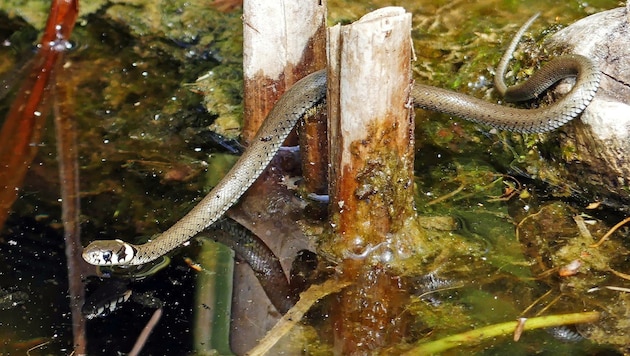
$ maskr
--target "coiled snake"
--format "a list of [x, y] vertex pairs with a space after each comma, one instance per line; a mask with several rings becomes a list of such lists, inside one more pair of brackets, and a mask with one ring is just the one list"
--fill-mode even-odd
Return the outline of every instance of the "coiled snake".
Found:
[[[153, 237], [150, 242], [140, 245], [135, 245], [119, 240], [101, 240], [92, 242], [84, 249], [83, 257], [88, 263], [96, 265], [134, 265], [147, 263], [167, 253], [187, 241], [219, 219], [241, 196], [261, 174], [295, 125], [309, 110], [325, 102], [326, 86], [326, 71], [322, 70], [309, 75], [298, 82], [280, 98], [260, 128], [250, 146], [215, 188], [186, 215], [166, 231]], [[445, 113], [501, 129], [526, 133], [551, 131], [565, 124], [579, 115], [588, 105], [593, 98], [599, 86], [600, 72], [592, 61], [580, 55], [568, 55], [559, 57], [551, 61], [522, 84], [507, 88], [503, 82], [504, 72], [515, 48], [522, 35], [537, 16], [537, 14], [523, 25], [506, 51], [497, 68], [495, 85], [508, 101], [520, 101], [535, 98], [560, 79], [576, 76], [576, 83], [568, 94], [549, 106], [533, 109], [521, 109], [502, 106], [451, 91], [419, 84], [414, 85], [412, 92], [414, 106]]]

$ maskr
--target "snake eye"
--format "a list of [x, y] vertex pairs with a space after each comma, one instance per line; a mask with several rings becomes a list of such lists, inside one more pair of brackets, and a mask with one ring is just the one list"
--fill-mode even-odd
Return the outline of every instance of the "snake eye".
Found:
[[107, 263], [111, 263], [112, 253], [111, 251], [105, 251], [107, 252], [102, 252], [101, 256], [103, 261]]

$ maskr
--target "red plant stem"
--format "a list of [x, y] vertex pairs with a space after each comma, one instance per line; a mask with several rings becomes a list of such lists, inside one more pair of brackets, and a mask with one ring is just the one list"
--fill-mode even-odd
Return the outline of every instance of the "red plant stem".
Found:
[[[68, 40], [74, 27], [78, 14], [78, 0], [53, 0], [46, 26], [29, 74], [22, 85], [11, 107], [0, 132], [0, 212], [0, 229], [4, 225], [11, 206], [18, 196], [18, 192], [27, 170], [36, 154], [41, 133], [50, 105], [50, 94], [56, 83], [56, 74], [63, 71], [63, 54], [70, 46]], [[82, 267], [79, 220], [78, 157], [76, 143], [76, 133], [71, 115], [71, 93], [62, 85], [57, 85], [57, 92], [61, 100], [55, 106], [56, 127], [63, 203], [62, 209], [68, 266], [69, 290], [71, 301], [74, 355], [86, 354], [85, 321], [80, 312], [84, 297], [84, 287], [81, 281]]]
[[37, 151], [38, 142], [41, 135], [41, 130], [48, 112], [50, 87], [54, 79], [54, 72], [55, 64], [61, 60], [63, 53], [68, 48], [67, 44], [78, 14], [78, 0], [53, 0], [46, 27], [39, 46], [39, 50], [34, 59], [32, 69], [20, 89], [11, 107], [0, 132], [0, 228], [4, 225], [10, 208], [18, 196], [18, 192], [27, 170]]
[[[53, 106], [56, 137], [57, 155], [61, 187], [62, 207], [62, 218], [64, 229], [65, 250], [67, 263], [70, 304], [71, 312], [75, 354], [84, 354], [86, 345], [85, 330], [86, 322], [81, 312], [81, 308], [84, 303], [85, 291], [83, 280], [87, 273], [87, 264], [81, 256], [82, 248], [80, 237], [80, 202], [79, 169], [76, 122], [73, 116], [74, 90], [74, 82], [60, 80], [55, 83], [54, 92], [55, 102]], [[67, 77], [61, 60], [56, 70], [60, 77]]]

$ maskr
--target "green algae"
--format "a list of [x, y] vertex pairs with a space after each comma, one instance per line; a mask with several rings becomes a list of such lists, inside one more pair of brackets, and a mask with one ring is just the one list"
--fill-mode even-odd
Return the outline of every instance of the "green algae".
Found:
[[[164, 229], [186, 212], [218, 179], [214, 172], [223, 172], [233, 163], [219, 163], [191, 139], [211, 126], [214, 131], [237, 137], [242, 108], [240, 56], [242, 30], [238, 13], [222, 14], [199, 2], [123, 2], [82, 4], [82, 26], [76, 30], [79, 47], [71, 56], [78, 86], [83, 89], [77, 100], [77, 114], [83, 128], [81, 147], [85, 197], [84, 214], [97, 224], [132, 235]], [[438, 271], [448, 279], [468, 286], [440, 295], [447, 302], [436, 309], [417, 297], [410, 309], [419, 319], [415, 330], [447, 334], [481, 321], [496, 322], [515, 317], [543, 288], [532, 286], [531, 256], [524, 256], [505, 202], [490, 201], [503, 195], [509, 178], [502, 176], [506, 168], [524, 167], [529, 174], [556, 187], [557, 195], [563, 195], [561, 175], [541, 159], [557, 148], [539, 136], [489, 132], [487, 128], [438, 114], [417, 113], [416, 206], [420, 214], [457, 217], [463, 225], [459, 230], [421, 232], [414, 220], [401, 223], [409, 241], [424, 233], [430, 247], [419, 249], [417, 256], [398, 268], [410, 277]], [[527, 5], [519, 1], [483, 1], [476, 3], [441, 1], [428, 4], [398, 2], [414, 14], [415, 77], [416, 81], [468, 93], [492, 101], [499, 100], [490, 83], [494, 68], [516, 28], [535, 11], [543, 10], [543, 18], [537, 21], [512, 62], [510, 83], [531, 73], [542, 28], [556, 29], [590, 13], [618, 5], [609, 1], [583, 3], [559, 1]], [[352, 2], [329, 1], [331, 23], [352, 21], [374, 8], [397, 3], [390, 1]], [[9, 2], [3, 2], [3, 12], [22, 17], [35, 28], [42, 28], [50, 2]], [[531, 288], [532, 293], [521, 299], [507, 295], [495, 306], [502, 311], [491, 321], [482, 307], [494, 298], [498, 289]], [[575, 239], [550, 257], [555, 267], [570, 262], [584, 241]], [[184, 180], [167, 181], [165, 175], [180, 164], [196, 173]], [[607, 261], [600, 258], [587, 262], [588, 270], [603, 273]], [[520, 209], [537, 201], [516, 195]], [[54, 156], [44, 157], [50, 175], [54, 175]], [[460, 192], [436, 204], [427, 204], [462, 187]], [[626, 302], [621, 294], [617, 303], [611, 302], [611, 312], [626, 315], [612, 306]], [[564, 146], [559, 155], [572, 158], [571, 148]], [[583, 293], [588, 283], [575, 281]], [[579, 305], [580, 299], [577, 292], [571, 305]], [[200, 104], [211, 114], [198, 112]], [[487, 278], [499, 274], [499, 283]], [[605, 335], [608, 329], [592, 331]], [[568, 214], [555, 210], [553, 216]]]

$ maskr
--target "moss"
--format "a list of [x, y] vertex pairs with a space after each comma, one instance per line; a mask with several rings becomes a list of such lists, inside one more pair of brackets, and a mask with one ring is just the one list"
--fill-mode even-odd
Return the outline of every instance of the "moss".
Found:
[[[83, 210], [90, 239], [97, 235], [122, 236], [148, 235], [169, 226], [193, 206], [197, 200], [216, 180], [232, 162], [219, 163], [190, 139], [214, 123], [213, 129], [237, 137], [240, 123], [242, 26], [239, 13], [220, 14], [201, 1], [120, 1], [108, 3], [94, 1], [81, 3], [81, 21], [73, 36], [77, 44], [67, 78], [77, 84], [76, 114], [81, 128]], [[612, 340], [611, 335], [622, 337], [627, 329], [627, 299], [623, 293], [586, 293], [585, 287], [607, 283], [621, 285], [625, 282], [606, 271], [606, 266], [622, 270], [626, 246], [619, 238], [596, 253], [583, 248], [587, 242], [567, 229], [553, 230], [561, 220], [571, 222], [572, 210], [558, 209], [547, 211], [537, 239], [517, 241], [513, 233], [515, 222], [508, 216], [508, 207], [518, 216], [536, 209], [536, 192], [515, 195], [508, 204], [498, 199], [513, 181], [501, 174], [514, 166], [562, 188], [561, 171], [541, 159], [551, 154], [574, 158], [573, 147], [541, 143], [545, 136], [501, 133], [448, 116], [417, 111], [416, 206], [420, 214], [456, 216], [461, 226], [458, 230], [423, 229], [413, 215], [396, 221], [400, 255], [411, 255], [394, 266], [407, 279], [437, 271], [450, 280], [467, 284], [469, 288], [443, 294], [447, 303], [435, 309], [418, 298], [409, 308], [418, 317], [416, 331], [437, 330], [445, 334], [484, 319], [485, 307], [497, 295], [502, 313], [493, 315], [501, 321], [514, 316], [544, 288], [561, 288], [572, 296], [564, 307], [605, 306], [612, 318], [592, 332], [604, 342]], [[521, 22], [534, 11], [544, 10], [544, 18], [534, 24], [534, 35], [546, 27], [558, 29], [550, 20], [564, 25], [601, 7], [618, 6], [611, 2], [535, 2], [525, 5], [519, 1], [444, 2], [398, 2], [414, 15], [415, 77], [418, 82], [452, 89], [492, 101], [498, 100], [489, 80], [505, 45]], [[557, 267], [582, 257], [586, 267], [579, 277], [558, 283], [533, 283], [528, 279], [535, 275], [529, 265], [540, 255]], [[24, 17], [34, 28], [43, 28], [50, 2], [40, 1], [3, 1], [0, 7], [7, 15]], [[353, 21], [371, 9], [396, 2], [383, 0], [366, 2], [329, 1], [331, 23]], [[526, 40], [510, 67], [518, 81], [530, 73], [537, 51], [533, 40]], [[387, 179], [398, 179], [403, 172], [390, 163], [397, 158], [385, 155], [384, 170], [392, 173], [387, 177], [362, 173], [363, 187], [380, 185]], [[56, 177], [53, 149], [47, 150], [38, 169], [42, 177]], [[193, 176], [175, 182], [163, 179], [171, 169], [191, 170]], [[406, 212], [412, 208], [407, 199], [395, 200], [391, 210]], [[46, 208], [24, 201], [31, 213], [38, 214]], [[46, 180], [53, 197], [58, 197], [56, 182]], [[539, 247], [535, 250], [519, 250], [530, 242]], [[191, 89], [208, 96], [189, 93]], [[443, 196], [443, 201], [428, 204]], [[198, 108], [203, 104], [209, 114]], [[563, 243], [557, 251], [550, 248]], [[508, 290], [523, 292], [509, 295]]]
[[242, 71], [239, 66], [233, 65], [221, 65], [208, 72], [193, 83], [189, 84], [191, 89], [204, 94], [204, 105], [209, 112], [217, 114], [218, 117], [211, 127], [212, 130], [220, 134], [229, 138], [234, 138], [239, 136], [242, 123], [243, 104], [242, 103]]

